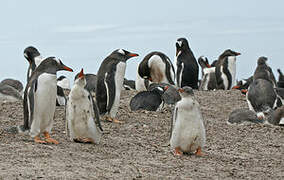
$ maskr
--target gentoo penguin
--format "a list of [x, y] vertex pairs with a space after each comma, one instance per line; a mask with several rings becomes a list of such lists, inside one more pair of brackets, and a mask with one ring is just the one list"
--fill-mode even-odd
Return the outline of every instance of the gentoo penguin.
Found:
[[35, 69], [44, 59], [36, 48], [32, 46], [28, 46], [30, 47], [25, 48], [24, 53], [24, 57], [28, 60], [29, 64], [29, 66], [27, 74], [27, 83], [29, 79], [32, 74], [32, 73]]
[[1, 81], [0, 86], [0, 101], [3, 102], [1, 101], [8, 102], [6, 101], [11, 102], [12, 102], [20, 100], [22, 100], [22, 95], [18, 90], [11, 86], [5, 83], [2, 83]]
[[193, 53], [189, 46], [188, 41], [184, 38], [179, 38], [176, 43], [176, 54], [177, 78], [177, 83], [178, 87], [190, 86], [194, 89], [198, 89], [198, 78], [199, 68], [197, 62]]
[[279, 69], [277, 69], [277, 70], [279, 74], [278, 82], [277, 83], [277, 87], [282, 88], [284, 88], [284, 76], [281, 70]]
[[284, 126], [284, 106], [282, 106], [278, 108], [274, 111], [273, 110], [272, 117], [268, 119], [268, 122], [271, 124], [280, 126]]
[[99, 111], [97, 105], [93, 99], [89, 91], [85, 89], [86, 83], [85, 76], [82, 69], [79, 74], [76, 78], [73, 86], [70, 92], [68, 101], [66, 109], [66, 130], [67, 134], [70, 138], [71, 141], [80, 142], [85, 142], [85, 143], [89, 142], [99, 144], [101, 137], [103, 131], [100, 122]]
[[[18, 127], [19, 132], [24, 132], [29, 130], [29, 133], [36, 143], [51, 143], [58, 144], [58, 142], [50, 137], [50, 133], [52, 128], [54, 115], [55, 111], [57, 88], [57, 79], [56, 75], [57, 71], [63, 70], [70, 71], [74, 71], [72, 69], [64, 65], [61, 61], [56, 59], [53, 57], [49, 57], [42, 61], [39, 66], [35, 69], [26, 86], [24, 93], [24, 99], [23, 103], [24, 109], [24, 125]], [[40, 134], [43, 133], [46, 140], [40, 140]]]
[[220, 55], [216, 64], [216, 70], [215, 70], [217, 85], [218, 89], [228, 90], [235, 86], [236, 80], [236, 56], [240, 55], [240, 53], [227, 49]]
[[256, 113], [254, 111], [247, 109], [241, 108], [243, 109], [237, 109], [231, 112], [229, 116], [229, 118], [227, 122], [228, 124], [241, 125], [247, 123], [262, 123], [264, 122], [263, 119], [258, 119]]
[[178, 90], [181, 96], [181, 100], [177, 102], [174, 112], [173, 121], [173, 125], [170, 143], [172, 149], [173, 147], [175, 155], [180, 155], [184, 152], [192, 152], [196, 151], [196, 155], [202, 155], [201, 150], [204, 146], [206, 140], [205, 129], [202, 115], [200, 109], [199, 104], [195, 98], [192, 88], [186, 86]]
[[249, 86], [252, 82], [253, 80], [253, 76], [248, 77], [250, 78], [240, 80], [239, 82], [238, 80], [236, 85], [232, 87], [232, 89], [236, 89], [240, 90], [243, 94], [246, 94], [247, 92], [247, 90]]
[[124, 79], [123, 85], [125, 90], [135, 90], [135, 81], [133, 80], [129, 80], [125, 78]]
[[248, 103], [249, 109], [257, 113], [257, 117], [260, 119], [264, 119], [266, 114], [272, 109], [278, 108], [276, 107], [282, 105], [280, 98], [277, 95], [275, 91], [271, 82], [267, 80], [263, 79], [255, 79], [251, 84], [248, 89], [248, 91], [246, 95], [246, 99]]
[[126, 66], [126, 61], [130, 58], [138, 56], [138, 54], [132, 53], [122, 49], [118, 49], [114, 51], [108, 56], [104, 59], [99, 69], [97, 74], [96, 97], [97, 102], [99, 110], [101, 115], [108, 113], [107, 120], [115, 122], [119, 122], [115, 117], [118, 110], [120, 98], [121, 89], [122, 89], [125, 72]]
[[164, 89], [158, 86], [148, 91], [143, 91], [139, 92], [131, 99], [130, 103], [130, 107], [131, 111], [143, 110], [152, 111], [158, 111], [162, 109], [164, 104], [162, 97], [163, 92], [164, 94]]
[[57, 85], [57, 91], [56, 102], [56, 106], [65, 106], [67, 101], [67, 99], [64, 93], [64, 92], [63, 88]]
[[264, 79], [270, 81], [273, 85], [273, 87], [276, 87], [276, 82], [275, 77], [273, 73], [271, 68], [268, 66], [267, 61], [268, 60], [267, 57], [262, 57], [264, 56], [260, 57], [259, 58], [257, 61], [257, 67], [255, 71], [253, 76], [253, 80], [260, 79]]
[[[139, 87], [144, 85], [146, 80], [149, 80], [150, 82], [174, 84], [175, 78], [175, 72], [174, 67], [169, 57], [164, 54], [165, 53], [155, 51], [146, 55], [142, 61], [140, 63], [138, 67], [137, 83], [142, 83], [142, 85], [137, 84], [136, 87]], [[143, 81], [141, 81], [141, 78], [145, 80]]]
[[198, 58], [198, 62], [200, 65], [202, 69], [202, 78], [200, 83], [199, 90], [212, 90], [217, 89], [217, 85], [215, 73], [215, 67], [211, 67], [211, 65], [209, 63], [207, 58], [203, 56], [202, 56]]
[[[86, 81], [85, 89], [90, 92], [93, 97], [95, 97], [96, 87], [97, 79], [97, 75], [89, 73], [85, 74], [84, 75], [84, 79], [85, 77]], [[76, 74], [75, 79], [76, 80], [78, 78], [79, 74], [80, 73]]]
[[5, 79], [1, 81], [2, 84], [6, 84], [10, 86], [11, 86], [17, 90], [18, 90], [18, 92], [22, 93], [23, 89], [23, 84], [18, 80], [13, 79], [9, 78], [7, 79]]
[[62, 75], [62, 77], [61, 75], [58, 79], [57, 77], [57, 86], [60, 86], [61, 88], [70, 90], [70, 82], [68, 78]]

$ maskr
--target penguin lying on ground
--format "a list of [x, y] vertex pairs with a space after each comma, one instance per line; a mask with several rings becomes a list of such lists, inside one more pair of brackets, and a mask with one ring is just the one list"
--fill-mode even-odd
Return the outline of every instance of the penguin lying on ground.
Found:
[[13, 79], [9, 78], [7, 79], [5, 79], [1, 81], [2, 84], [6, 84], [14, 88], [21, 94], [23, 93], [23, 84], [18, 80]]
[[279, 74], [278, 82], [277, 83], [277, 87], [282, 88], [284, 88], [284, 75], [283, 75], [281, 70], [279, 69], [277, 69], [277, 70]]
[[66, 109], [66, 130], [67, 134], [70, 138], [70, 140], [74, 140], [76, 142], [82, 142], [87, 143], [89, 142], [98, 144], [100, 141], [102, 133], [102, 128], [100, 122], [99, 111], [96, 103], [93, 99], [89, 91], [85, 89], [86, 83], [85, 76], [82, 69], [80, 73], [76, 77], [74, 84], [71, 91], [70, 90], [69, 99]]
[[240, 55], [240, 53], [227, 49], [220, 55], [216, 64], [216, 70], [215, 70], [217, 85], [218, 89], [228, 90], [232, 88], [235, 85], [236, 81], [236, 56]]
[[96, 97], [97, 102], [100, 113], [100, 115], [107, 113], [107, 120], [115, 122], [120, 122], [115, 118], [118, 110], [120, 98], [121, 89], [122, 89], [125, 72], [126, 66], [126, 61], [130, 58], [138, 56], [138, 54], [131, 53], [123, 49], [119, 49], [114, 51], [106, 58], [105, 58], [100, 67], [97, 74]]
[[199, 68], [197, 62], [193, 53], [189, 46], [188, 41], [184, 38], [178, 38], [176, 44], [176, 63], [175, 61], [177, 68], [176, 76], [177, 82], [177, 86], [180, 87], [188, 86], [194, 89], [198, 89], [198, 78]]
[[147, 80], [151, 82], [161, 83], [165, 83], [174, 84], [175, 78], [175, 74], [174, 67], [171, 61], [168, 56], [167, 56], [163, 53], [154, 51], [150, 53], [144, 57], [144, 58], [140, 63], [138, 67], [137, 77], [136, 84], [136, 89], [139, 91], [144, 90], [148, 87], [145, 87], [145, 80]]
[[[57, 80], [56, 75], [57, 71], [63, 70], [70, 71], [74, 71], [72, 69], [64, 65], [61, 61], [56, 59], [53, 57], [49, 57], [42, 61], [38, 67], [34, 71], [29, 79], [24, 92], [24, 100], [23, 104], [24, 108], [24, 125], [18, 127], [18, 132], [24, 132], [29, 131], [30, 136], [38, 143], [51, 143], [58, 144], [58, 142], [50, 137], [50, 133], [52, 128], [54, 115], [55, 111], [57, 88]], [[40, 134], [43, 133], [46, 140], [40, 140]]]
[[203, 56], [202, 56], [198, 58], [198, 62], [200, 65], [202, 69], [202, 78], [200, 83], [199, 90], [212, 90], [217, 89], [217, 85], [215, 71], [215, 67], [211, 67], [211, 65], [209, 63], [207, 58]]
[[5, 83], [2, 83], [1, 81], [0, 86], [0, 101], [3, 102], [1, 101], [8, 102], [6, 101], [10, 102], [14, 102], [20, 100], [22, 100], [22, 95], [18, 90], [11, 86]]
[[237, 81], [237, 86], [236, 84], [233, 88], [232, 86], [232, 89], [236, 89], [240, 90], [243, 94], [246, 94], [247, 92], [247, 90], [249, 86], [252, 82], [253, 80], [253, 76], [252, 76], [247, 79], [242, 79], [244, 80]]
[[272, 109], [274, 109], [282, 105], [281, 99], [280, 98], [275, 91], [273, 87], [273, 85], [270, 81], [263, 79], [255, 79], [251, 84], [248, 89], [248, 91], [246, 95], [246, 98], [248, 103], [249, 109], [257, 113], [257, 117], [260, 119], [264, 119], [266, 114]]
[[255, 112], [251, 110], [242, 108], [244, 109], [237, 109], [231, 112], [229, 116], [228, 123], [228, 124], [232, 124], [241, 125], [247, 123], [262, 123], [265, 121], [262, 119], [258, 119], [258, 118]]
[[253, 76], [253, 80], [260, 79], [264, 79], [271, 82], [273, 85], [273, 87], [276, 87], [276, 82], [275, 77], [269, 65], [268, 67], [267, 60], [268, 60], [267, 57], [259, 57], [259, 59], [257, 61], [257, 67], [255, 71]]
[[164, 89], [158, 86], [156, 87], [150, 89], [152, 90], [146, 91], [142, 91], [138, 93], [131, 99], [130, 103], [130, 107], [131, 111], [143, 110], [152, 111], [158, 111], [162, 109], [164, 105], [164, 103], [162, 98], [163, 92], [164, 94]]
[[205, 129], [203, 121], [203, 118], [201, 113], [199, 104], [195, 98], [193, 92], [192, 88], [188, 87], [183, 88], [179, 90], [181, 96], [181, 100], [177, 102], [174, 112], [173, 119], [173, 124], [171, 137], [170, 142], [171, 148], [174, 148], [174, 155], [182, 155], [183, 152], [196, 152], [195, 154], [199, 156], [202, 155], [201, 150], [204, 146], [206, 140]]

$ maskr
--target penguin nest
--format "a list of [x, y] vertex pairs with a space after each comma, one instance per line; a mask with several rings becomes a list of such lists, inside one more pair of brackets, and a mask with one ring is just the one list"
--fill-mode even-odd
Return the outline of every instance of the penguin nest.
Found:
[[172, 149], [168, 146], [171, 115], [170, 107], [165, 107], [161, 112], [139, 111], [131, 112], [129, 108], [130, 99], [138, 92], [134, 91], [122, 91], [121, 102], [117, 118], [125, 123], [121, 124], [110, 123], [102, 121], [104, 132], [100, 145], [73, 143], [66, 137], [65, 130], [64, 107], [56, 107], [52, 137], [61, 143], [58, 145], [43, 145], [34, 143], [30, 137], [17, 134], [7, 131], [10, 127], [22, 124], [23, 118], [22, 102], [1, 103], [0, 114], [0, 150], [1, 154], [0, 169], [0, 179], [33, 179], [40, 178], [51, 179], [55, 178], [78, 179], [100, 179], [104, 178], [119, 179], [171, 179], [175, 178], [188, 179], [264, 179], [283, 179], [284, 158], [283, 154], [284, 144], [284, 128], [262, 124], [252, 124], [239, 126], [227, 125], [228, 115], [236, 108], [247, 108], [245, 97], [237, 90], [225, 91], [220, 90], [216, 91], [196, 91], [195, 95], [200, 104], [205, 123], [207, 140], [204, 150], [207, 156], [199, 157], [192, 155], [186, 155], [179, 157], [173, 156]]

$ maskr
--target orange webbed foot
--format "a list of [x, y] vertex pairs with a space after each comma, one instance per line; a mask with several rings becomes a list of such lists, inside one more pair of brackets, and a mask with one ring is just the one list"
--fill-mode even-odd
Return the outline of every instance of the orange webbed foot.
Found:
[[115, 118], [107, 117], [106, 120], [110, 122], [118, 123], [122, 123], [122, 122]]
[[176, 147], [174, 151], [174, 155], [179, 156], [181, 156], [183, 154], [179, 147]]
[[201, 156], [199, 157], [204, 156], [206, 155], [203, 153], [202, 154], [201, 147], [198, 147], [198, 148], [195, 154], [197, 156]]
[[50, 137], [49, 133], [48, 132], [44, 132], [44, 136], [47, 143], [55, 144], [59, 144], [59, 142]]
[[46, 144], [48, 142], [41, 140], [39, 136], [37, 136], [34, 138], [34, 142], [42, 144]]

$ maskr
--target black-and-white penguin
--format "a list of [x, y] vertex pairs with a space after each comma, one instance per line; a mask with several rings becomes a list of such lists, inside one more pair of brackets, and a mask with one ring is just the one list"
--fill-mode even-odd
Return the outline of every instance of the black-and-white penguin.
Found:
[[[58, 144], [58, 142], [50, 137], [50, 133], [52, 128], [54, 115], [55, 111], [56, 102], [57, 86], [57, 76], [56, 78], [57, 71], [63, 70], [70, 71], [74, 71], [72, 69], [64, 65], [61, 61], [56, 59], [53, 57], [49, 57], [42, 61], [38, 67], [34, 71], [27, 84], [25, 88], [23, 105], [24, 107], [24, 125], [18, 127], [19, 132], [24, 132], [29, 131], [30, 136], [38, 143], [51, 143]], [[40, 134], [43, 133], [45, 139], [43, 140], [40, 139]]]
[[63, 88], [57, 85], [57, 91], [56, 102], [56, 106], [65, 106], [67, 102], [67, 99], [65, 95], [64, 90]]
[[[90, 92], [93, 97], [95, 97], [96, 88], [97, 80], [97, 75], [89, 73], [85, 74], [84, 75], [84, 76], [86, 80], [86, 82], [85, 89]], [[80, 73], [76, 74], [75, 79], [77, 79], [79, 75], [79, 74]]]
[[135, 81], [133, 80], [129, 80], [125, 78], [124, 79], [123, 85], [125, 90], [135, 90], [136, 89], [135, 86]]
[[250, 78], [240, 80], [239, 82], [238, 80], [236, 85], [232, 87], [232, 89], [236, 89], [240, 90], [243, 94], [246, 94], [247, 92], [248, 87], [249, 87], [253, 80], [253, 76], [248, 77]]
[[97, 74], [96, 97], [97, 102], [99, 109], [101, 115], [107, 113], [107, 120], [115, 122], [120, 122], [115, 118], [118, 110], [120, 98], [120, 94], [122, 89], [124, 78], [126, 66], [126, 61], [130, 58], [138, 56], [138, 54], [132, 53], [127, 51], [123, 49], [118, 49], [113, 51], [110, 55], [103, 60]]
[[0, 101], [7, 102], [12, 102], [22, 100], [22, 95], [18, 90], [11, 86], [5, 83], [2, 83], [1, 81], [0, 86]]
[[69, 98], [66, 109], [66, 131], [71, 141], [88, 143], [89, 142], [99, 144], [102, 134], [102, 130], [103, 131], [101, 126], [98, 107], [91, 94], [85, 87], [87, 85], [84, 73], [82, 69], [76, 78], [73, 86], [69, 94]]
[[266, 114], [272, 109], [274, 109], [282, 105], [281, 99], [280, 98], [276, 93], [271, 82], [265, 79], [255, 79], [251, 84], [248, 89], [248, 91], [246, 95], [246, 99], [248, 103], [249, 109], [255, 112], [256, 112], [258, 118], [260, 119], [264, 119]]
[[158, 87], [151, 88], [151, 90], [147, 91], [142, 91], [137, 93], [130, 101], [130, 107], [131, 111], [143, 110], [152, 111], [158, 111], [162, 109], [164, 104], [162, 97], [164, 90], [162, 87], [156, 86]]
[[217, 85], [218, 89], [228, 90], [235, 86], [236, 82], [236, 56], [240, 55], [240, 53], [227, 49], [220, 55], [216, 64], [216, 70], [215, 70]]
[[17, 91], [18, 89], [18, 92], [22, 93], [23, 91], [23, 84], [18, 80], [13, 79], [9, 78], [5, 79], [1, 81], [2, 84], [6, 84], [16, 89]]
[[64, 89], [70, 90], [70, 83], [69, 79], [65, 76], [61, 75], [58, 79], [57, 77], [57, 86], [59, 86]]
[[174, 112], [173, 119], [173, 124], [171, 137], [170, 142], [171, 148], [174, 148], [174, 155], [180, 155], [184, 152], [196, 152], [196, 155], [202, 155], [201, 150], [204, 147], [206, 139], [205, 130], [203, 119], [198, 101], [195, 99], [194, 94], [192, 88], [187, 86], [180, 89], [179, 90], [181, 96], [181, 100], [177, 102]]
[[24, 56], [28, 61], [29, 63], [29, 67], [27, 73], [27, 83], [29, 79], [32, 74], [32, 73], [35, 69], [44, 59], [41, 55], [39, 51], [34, 47], [32, 46], [28, 46], [30, 47], [25, 48], [24, 52]]
[[264, 79], [270, 81], [273, 85], [273, 87], [276, 87], [276, 80], [271, 68], [270, 67], [267, 63], [267, 57], [261, 56], [263, 57], [259, 57], [259, 59], [257, 61], [257, 66], [253, 76], [253, 80], [260, 79]]
[[177, 86], [180, 87], [188, 86], [194, 89], [198, 89], [198, 79], [199, 67], [197, 63], [196, 59], [192, 51], [189, 46], [188, 41], [184, 38], [178, 38], [176, 44], [176, 61], [177, 73], [176, 71]]
[[202, 78], [199, 86], [199, 90], [212, 90], [217, 89], [217, 85], [215, 71], [215, 67], [211, 67], [211, 65], [209, 63], [207, 58], [203, 56], [202, 56], [198, 58], [198, 62], [200, 65], [202, 69]]
[[284, 88], [284, 76], [281, 70], [279, 69], [277, 69], [277, 70], [279, 74], [277, 85], [277, 87], [282, 88]]
[[175, 103], [179, 101], [181, 98], [178, 91], [178, 88], [174, 85], [169, 84], [165, 83], [153, 83], [149, 86], [148, 91], [154, 90], [152, 89], [159, 87], [163, 89], [162, 99], [164, 102], [165, 103], [169, 105], [175, 105]]
[[175, 78], [175, 72], [174, 67], [169, 57], [164, 54], [165, 53], [155, 51], [146, 55], [139, 65], [138, 68], [136, 84], [136, 89], [139, 91], [144, 90], [148, 87], [145, 87], [145, 81], [149, 80], [151, 84], [153, 82], [158, 83], [165, 83], [174, 84]]

